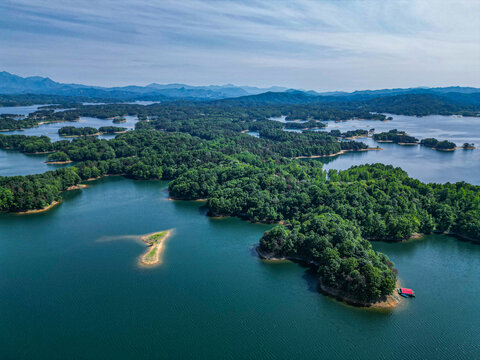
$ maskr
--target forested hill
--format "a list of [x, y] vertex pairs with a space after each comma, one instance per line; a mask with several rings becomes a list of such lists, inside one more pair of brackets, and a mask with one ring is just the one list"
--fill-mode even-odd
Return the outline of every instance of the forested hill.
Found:
[[270, 92], [261, 94], [221, 100], [214, 102], [222, 105], [239, 106], [278, 105], [313, 105], [346, 110], [359, 110], [371, 112], [379, 112], [406, 115], [411, 115], [422, 116], [434, 114], [443, 115], [450, 115], [457, 114], [467, 116], [477, 116], [480, 112], [480, 92], [467, 94], [457, 93], [447, 93], [439, 95], [422, 93], [416, 94], [408, 94], [389, 96], [370, 97], [366, 99], [364, 95], [354, 96], [317, 96], [301, 92], [286, 92], [282, 93]]
[[222, 85], [195, 86], [184, 84], [169, 84], [163, 85], [154, 83], [144, 86], [101, 87], [78, 84], [63, 84], [44, 77], [34, 76], [25, 78], [3, 71], [0, 75], [0, 106], [16, 106], [53, 103], [58, 104], [89, 102], [97, 102], [116, 103], [142, 101], [168, 102], [181, 100], [219, 103], [224, 106], [287, 105], [310, 104], [334, 107], [344, 110], [379, 112], [386, 112], [410, 115], [447, 114], [477, 115], [480, 111], [480, 89], [465, 87], [419, 88], [368, 90], [355, 91], [351, 93], [341, 92], [322, 93], [277, 87], [263, 88], [248, 86], [238, 86], [230, 84]]

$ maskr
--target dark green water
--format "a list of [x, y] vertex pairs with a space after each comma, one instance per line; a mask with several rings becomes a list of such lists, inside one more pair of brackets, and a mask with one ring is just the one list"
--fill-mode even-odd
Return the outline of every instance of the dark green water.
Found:
[[[417, 296], [393, 311], [377, 312], [350, 307], [317, 293], [314, 280], [308, 270], [290, 262], [273, 264], [260, 261], [251, 250], [268, 226], [248, 223], [235, 219], [211, 219], [205, 215], [200, 202], [168, 202], [165, 183], [132, 181], [120, 178], [109, 178], [95, 182], [90, 188], [67, 193], [64, 202], [49, 212], [31, 215], [0, 214], [0, 359], [292, 359], [296, 358], [361, 359], [475, 359], [480, 355], [480, 308], [478, 304], [480, 293], [480, 246], [437, 235], [403, 244], [374, 243], [376, 248], [386, 253], [395, 261], [403, 284], [415, 288]], [[168, 240], [162, 265], [151, 269], [139, 268], [136, 261], [146, 247], [135, 240], [121, 239], [124, 235], [141, 234], [175, 227], [174, 235]]]

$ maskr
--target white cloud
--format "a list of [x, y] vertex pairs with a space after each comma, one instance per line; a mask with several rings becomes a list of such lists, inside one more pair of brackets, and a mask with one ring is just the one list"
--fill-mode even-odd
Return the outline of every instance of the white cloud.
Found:
[[5, 15], [0, 30], [10, 35], [0, 39], [0, 66], [9, 71], [25, 74], [47, 74], [58, 80], [84, 82], [106, 85], [158, 82], [217, 83], [231, 82], [264, 85], [274, 84], [325, 90], [430, 85], [480, 85], [480, 2], [439, 0], [405, 1], [320, 1], [308, 0], [286, 1], [239, 1], [159, 0], [149, 1], [127, 0], [122, 1], [100, 0], [92, 7], [90, 1], [52, 0], [7, 0], [0, 8]]

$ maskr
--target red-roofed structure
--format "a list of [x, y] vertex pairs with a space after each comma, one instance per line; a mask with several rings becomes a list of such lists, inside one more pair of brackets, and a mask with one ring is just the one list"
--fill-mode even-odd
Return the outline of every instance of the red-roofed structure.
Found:
[[415, 295], [413, 290], [408, 288], [401, 288], [399, 289], [401, 294], [405, 294], [410, 296], [414, 296]]

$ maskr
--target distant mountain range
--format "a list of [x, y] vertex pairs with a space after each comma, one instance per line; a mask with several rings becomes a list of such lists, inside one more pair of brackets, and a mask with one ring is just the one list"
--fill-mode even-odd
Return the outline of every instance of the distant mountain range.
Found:
[[275, 86], [268, 88], [261, 88], [249, 86], [236, 86], [231, 84], [221, 85], [197, 86], [182, 84], [161, 84], [153, 83], [146, 86], [102, 87], [77, 84], [65, 84], [54, 81], [47, 77], [34, 76], [25, 78], [3, 71], [0, 75], [0, 94], [8, 95], [29, 94], [35, 94], [77, 97], [115, 101], [149, 100], [153, 101], [184, 100], [198, 100], [203, 101], [235, 98], [231, 103], [245, 104], [264, 103], [273, 104], [277, 103], [290, 104], [365, 101], [376, 98], [416, 94], [424, 94], [437, 96], [448, 102], [464, 104], [480, 104], [480, 89], [469, 87], [414, 88], [398, 89], [366, 90], [351, 92], [324, 92], [306, 91]]
[[194, 86], [183, 84], [168, 84], [164, 85], [153, 83], [146, 86], [102, 87], [77, 84], [65, 84], [56, 82], [48, 78], [36, 76], [28, 77], [21, 77], [4, 71], [0, 73], [0, 94], [34, 94], [87, 97], [94, 98], [116, 100], [158, 100], [175, 99], [198, 100], [211, 100], [259, 94], [270, 91], [281, 92], [287, 90], [287, 88], [279, 87], [261, 88], [249, 86], [236, 86], [231, 84], [221, 85], [199, 86]]

